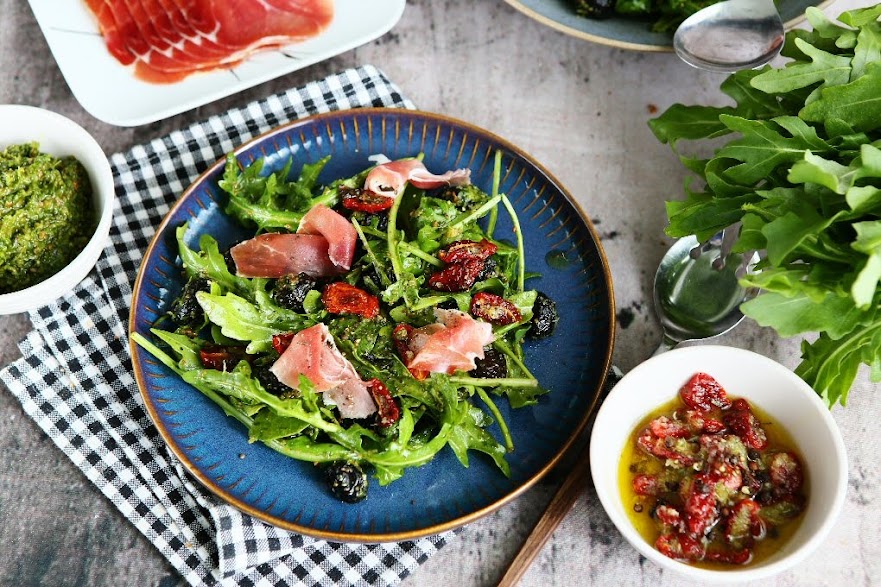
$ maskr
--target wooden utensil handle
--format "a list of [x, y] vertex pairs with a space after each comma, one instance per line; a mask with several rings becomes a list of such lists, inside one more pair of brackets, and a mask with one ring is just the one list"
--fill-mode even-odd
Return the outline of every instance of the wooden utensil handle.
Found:
[[[498, 583], [498, 587], [512, 587], [516, 585], [557, 527], [573, 506], [587, 482], [590, 467], [589, 458], [589, 442], [585, 442], [575, 458], [573, 466], [550, 502], [545, 511]], [[613, 365], [607, 374], [600, 401], [624, 375], [618, 367]]]
[[589, 465], [589, 445], [587, 443], [578, 455], [574, 465], [552, 499], [544, 513], [511, 563], [499, 583], [499, 587], [512, 587], [516, 585], [557, 527], [571, 509], [588, 481]]

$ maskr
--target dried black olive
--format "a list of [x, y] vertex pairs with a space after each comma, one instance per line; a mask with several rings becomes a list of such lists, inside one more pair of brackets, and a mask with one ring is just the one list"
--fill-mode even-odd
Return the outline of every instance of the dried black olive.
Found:
[[437, 308], [449, 310], [458, 310], [458, 306], [457, 302], [453, 299], [449, 299], [437, 304]]
[[502, 352], [492, 348], [484, 348], [484, 359], [475, 359], [476, 368], [470, 371], [470, 376], [478, 378], [502, 378], [507, 377], [508, 371], [506, 356]]
[[490, 257], [484, 261], [484, 265], [483, 268], [477, 277], [477, 281], [481, 281], [489, 279], [498, 276], [498, 263], [494, 258]]
[[271, 297], [275, 303], [284, 308], [297, 312], [304, 312], [303, 302], [310, 290], [315, 289], [317, 283], [314, 278], [304, 273], [300, 273], [296, 275], [288, 275], [278, 279], [272, 291]]
[[362, 500], [367, 497], [368, 483], [367, 476], [357, 463], [344, 461], [335, 461], [325, 468], [324, 472], [326, 480], [332, 494], [343, 502], [354, 503]]
[[210, 283], [208, 279], [201, 277], [193, 277], [188, 280], [180, 295], [173, 303], [170, 310], [171, 317], [175, 322], [181, 326], [196, 330], [200, 328], [204, 325], [205, 319], [204, 311], [196, 299], [196, 293], [201, 291], [206, 292], [210, 291]]
[[299, 391], [289, 387], [280, 381], [270, 369], [272, 363], [256, 364], [252, 367], [252, 373], [266, 391], [276, 396], [288, 399], [299, 397], [300, 395]]
[[231, 250], [227, 250], [223, 255], [226, 266], [230, 274], [236, 275], [237, 267], [234, 259], [231, 253]]
[[527, 334], [530, 338], [534, 339], [543, 338], [551, 335], [555, 328], [559, 319], [555, 303], [552, 299], [542, 292], [538, 292], [533, 307], [533, 312], [532, 325]]

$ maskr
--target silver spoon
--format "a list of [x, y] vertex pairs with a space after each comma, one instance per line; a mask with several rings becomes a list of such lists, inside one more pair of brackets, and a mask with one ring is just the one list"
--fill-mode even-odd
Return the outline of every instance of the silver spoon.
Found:
[[663, 328], [662, 342], [654, 354], [659, 354], [673, 348], [682, 342], [712, 338], [728, 332], [744, 318], [739, 309], [741, 303], [755, 296], [756, 290], [742, 288], [738, 281], [758, 260], [756, 253], [749, 256], [727, 253], [727, 249], [730, 245], [729, 231], [718, 234], [702, 245], [693, 237], [680, 238], [668, 251], [662, 260], [655, 276], [653, 292], [655, 310]]
[[[701, 340], [721, 335], [736, 326], [744, 317], [737, 306], [755, 295], [754, 291], [744, 289], [737, 281], [758, 259], [757, 255], [729, 254], [733, 231], [726, 231], [728, 237], [720, 233], [702, 245], [693, 237], [681, 238], [669, 249], [661, 261], [654, 280], [654, 304], [663, 328], [663, 339], [655, 355], [670, 349], [682, 342]], [[573, 465], [543, 514], [500, 580], [497, 587], [514, 587], [580, 495], [589, 471], [588, 444], [585, 443], [579, 454], [574, 457]], [[622, 377], [621, 370], [614, 366], [607, 379], [608, 390]]]
[[784, 26], [773, 0], [725, 0], [702, 9], [684, 20], [674, 33], [673, 46], [676, 53], [683, 61], [697, 68], [717, 72], [729, 72], [760, 67], [778, 55], [784, 44]]

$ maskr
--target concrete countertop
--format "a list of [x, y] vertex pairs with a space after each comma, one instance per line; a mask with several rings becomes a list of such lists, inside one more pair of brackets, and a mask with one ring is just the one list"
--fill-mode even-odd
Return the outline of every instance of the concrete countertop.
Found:
[[[450, 115], [488, 129], [529, 152], [570, 189], [596, 224], [611, 266], [620, 317], [614, 362], [627, 371], [653, 352], [661, 333], [651, 307], [651, 280], [669, 241], [664, 238], [664, 200], [681, 196], [684, 171], [674, 155], [651, 135], [645, 120], [674, 102], [722, 104], [726, 98], [717, 90], [722, 76], [695, 71], [669, 54], [636, 53], [583, 42], [534, 22], [499, 0], [409, 0], [403, 18], [391, 32], [368, 45], [214, 103], [156, 123], [133, 128], [112, 127], [93, 118], [77, 103], [60, 73], [26, 1], [0, 0], [0, 103], [23, 103], [55, 110], [75, 120], [93, 134], [109, 155], [235, 106], [366, 62], [378, 66], [422, 109]], [[24, 413], [12, 395], [3, 387], [0, 392], [0, 586], [177, 586], [185, 583], [161, 555], [83, 476]], [[861, 372], [847, 408], [834, 410], [849, 452], [851, 479], [842, 519], [819, 550], [798, 568], [763, 585], [881, 585], [881, 557], [877, 557], [881, 522], [880, 407], [866, 373]], [[680, 584], [627, 546], [603, 512], [586, 478], [583, 495], [523, 579], [522, 586], [603, 585], [624, 572], [632, 583], [657, 586]], [[404, 582], [406, 586], [456, 585], [462, 587], [494, 584], [545, 507], [561, 477], [557, 472], [502, 510], [472, 524]], [[793, 368], [798, 362], [799, 340], [780, 340], [773, 332], [748, 323], [717, 342], [754, 350]], [[26, 315], [0, 317], [0, 367], [19, 357], [16, 344], [30, 328]], [[841, 0], [826, 11], [832, 14], [864, 3]]]

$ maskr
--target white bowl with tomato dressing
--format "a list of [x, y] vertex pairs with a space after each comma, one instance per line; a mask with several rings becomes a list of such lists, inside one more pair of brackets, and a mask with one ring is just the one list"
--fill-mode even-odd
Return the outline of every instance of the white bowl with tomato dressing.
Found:
[[19, 313], [41, 307], [72, 290], [94, 267], [107, 241], [112, 218], [115, 194], [112, 173], [108, 160], [100, 146], [88, 132], [71, 120], [52, 111], [24, 105], [0, 105], [0, 151], [11, 145], [38, 142], [40, 151], [58, 157], [72, 156], [80, 161], [88, 173], [92, 189], [93, 208], [96, 216], [96, 229], [83, 249], [62, 269], [38, 283], [20, 290], [0, 295], [0, 315]]
[[[825, 404], [805, 382], [787, 368], [761, 355], [746, 350], [720, 346], [694, 346], [671, 351], [652, 358], [633, 369], [612, 390], [598, 412], [591, 438], [590, 456], [593, 481], [599, 498], [608, 515], [625, 538], [643, 555], [654, 563], [701, 583], [735, 583], [767, 578], [790, 568], [802, 561], [824, 541], [842, 509], [847, 488], [847, 462], [844, 444], [836, 424]], [[701, 568], [669, 558], [661, 553], [639, 533], [631, 521], [621, 493], [619, 475], [622, 456], [634, 430], [648, 415], [677, 397], [681, 387], [698, 371], [714, 376], [731, 398], [744, 398], [764, 412], [785, 429], [802, 458], [807, 490], [807, 503], [795, 532], [768, 557], [743, 566], [732, 566], [723, 570]]]

